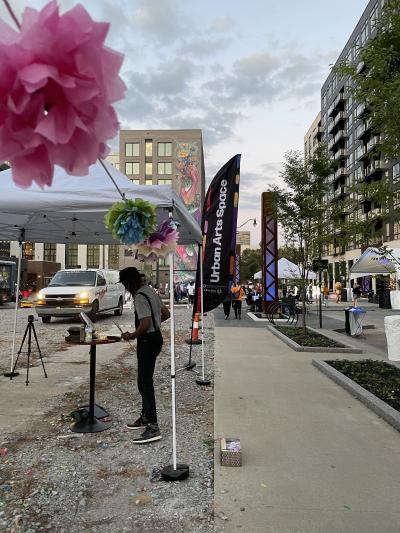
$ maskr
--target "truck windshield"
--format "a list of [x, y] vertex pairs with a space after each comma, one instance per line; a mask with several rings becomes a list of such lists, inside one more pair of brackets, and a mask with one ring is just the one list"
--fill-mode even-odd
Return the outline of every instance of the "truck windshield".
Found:
[[92, 271], [71, 272], [67, 271], [60, 271], [62, 272], [57, 272], [53, 278], [48, 285], [53, 287], [58, 286], [95, 286], [96, 276], [96, 272]]

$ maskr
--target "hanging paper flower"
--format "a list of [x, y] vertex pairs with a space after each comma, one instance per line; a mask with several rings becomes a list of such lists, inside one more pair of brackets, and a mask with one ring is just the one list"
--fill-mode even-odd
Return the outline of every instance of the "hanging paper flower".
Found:
[[114, 238], [127, 245], [136, 244], [144, 241], [154, 230], [156, 226], [156, 218], [155, 207], [150, 203], [141, 199], [127, 200], [123, 202], [118, 202], [113, 205], [105, 217], [105, 225], [112, 233]]
[[0, 19], [0, 161], [10, 161], [15, 184], [24, 188], [29, 187], [34, 180], [42, 187], [52, 184], [54, 165], [59, 165], [72, 175], [87, 175], [89, 166], [99, 158], [105, 158], [109, 150], [105, 143], [118, 133], [119, 126], [116, 114], [111, 104], [124, 96], [125, 86], [118, 74], [123, 60], [123, 55], [103, 46], [110, 24], [94, 22], [83, 6], [78, 5], [60, 16], [56, 1], [52, 1], [39, 11], [27, 6], [24, 13], [20, 31], [15, 31]]
[[150, 235], [144, 242], [135, 246], [136, 252], [136, 258], [141, 261], [148, 261], [152, 262], [157, 261], [160, 257], [164, 257], [171, 252], [175, 251], [179, 235], [174, 222], [169, 219], [162, 222], [155, 232]]

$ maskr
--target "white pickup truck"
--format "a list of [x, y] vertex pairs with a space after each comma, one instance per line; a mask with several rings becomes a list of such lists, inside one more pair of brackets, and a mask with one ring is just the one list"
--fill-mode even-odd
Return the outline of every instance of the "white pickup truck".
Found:
[[82, 310], [89, 315], [92, 321], [95, 321], [99, 312], [108, 311], [114, 311], [114, 315], [121, 315], [123, 311], [125, 289], [119, 281], [119, 272], [114, 270], [91, 269], [85, 270], [77, 269], [63, 270], [56, 273], [47, 287], [42, 289], [37, 296], [36, 309], [37, 314], [44, 323], [49, 323], [52, 317], [67, 317], [78, 316]]

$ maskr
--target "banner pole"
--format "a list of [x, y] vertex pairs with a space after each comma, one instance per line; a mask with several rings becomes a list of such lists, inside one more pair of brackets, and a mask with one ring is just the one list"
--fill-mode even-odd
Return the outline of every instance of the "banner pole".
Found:
[[200, 294], [201, 302], [200, 300], [201, 308], [201, 337], [202, 343], [201, 341], [202, 359], [202, 378], [196, 380], [196, 384], [204, 386], [210, 385], [211, 381], [205, 378], [205, 366], [204, 343], [204, 300], [203, 295], [204, 297], [203, 284], [203, 247], [202, 245], [199, 247], [200, 255], [199, 259], [200, 263]]
[[[171, 377], [171, 397], [172, 419], [172, 452], [173, 464], [163, 468], [161, 472], [162, 478], [167, 481], [177, 481], [185, 479], [189, 476], [189, 466], [182, 464], [177, 465], [176, 454], [176, 385], [175, 358], [175, 325], [174, 302], [174, 292], [173, 288], [174, 278], [174, 253], [170, 251], [169, 258], [170, 298], [170, 331]], [[171, 208], [169, 215], [170, 220], [172, 220], [172, 210]]]

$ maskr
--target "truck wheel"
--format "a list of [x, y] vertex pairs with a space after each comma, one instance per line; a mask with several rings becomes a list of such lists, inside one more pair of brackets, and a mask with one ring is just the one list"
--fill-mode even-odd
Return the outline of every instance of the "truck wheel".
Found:
[[47, 324], [48, 323], [52, 322], [51, 321], [51, 316], [43, 316], [42, 318], [42, 322]]
[[97, 300], [94, 300], [92, 304], [92, 308], [89, 314], [89, 318], [90, 318], [92, 322], [96, 322], [99, 309], [99, 304]]
[[118, 309], [114, 310], [114, 315], [119, 316], [121, 316], [123, 313], [123, 303], [122, 296], [119, 300]]

